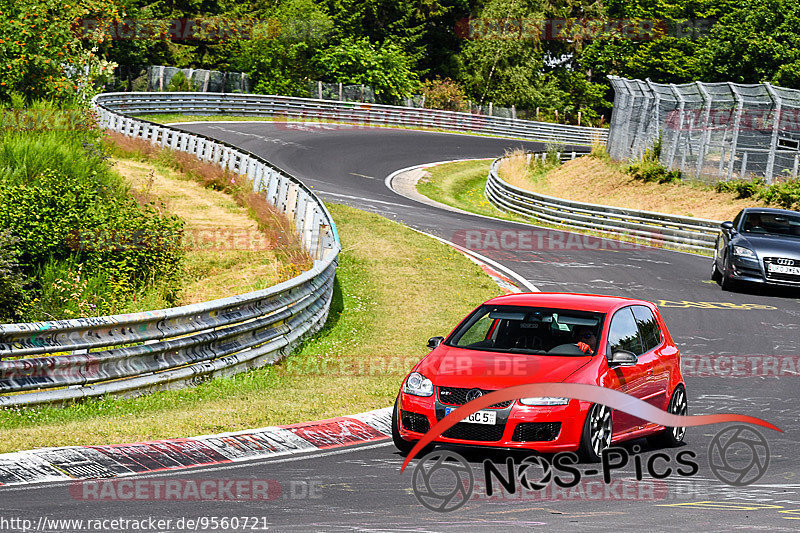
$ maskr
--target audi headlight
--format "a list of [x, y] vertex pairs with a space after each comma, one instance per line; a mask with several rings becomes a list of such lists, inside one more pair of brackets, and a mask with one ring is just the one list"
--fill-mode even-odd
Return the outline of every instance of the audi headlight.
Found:
[[532, 397], [528, 398], [522, 398], [518, 400], [522, 405], [533, 406], [546, 406], [567, 405], [569, 402], [569, 398], [561, 397]]
[[433, 385], [431, 381], [421, 374], [417, 372], [412, 372], [406, 380], [403, 386], [403, 392], [416, 396], [427, 397], [431, 396], [433, 393]]
[[741, 257], [756, 259], [755, 253], [750, 249], [745, 247], [739, 246], [734, 246], [733, 249], [734, 254]]

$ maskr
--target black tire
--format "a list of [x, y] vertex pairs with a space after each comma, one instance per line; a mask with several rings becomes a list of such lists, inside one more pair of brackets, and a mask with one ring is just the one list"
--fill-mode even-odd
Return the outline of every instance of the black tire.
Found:
[[712, 266], [711, 280], [717, 283], [719, 285], [722, 279], [722, 276], [717, 267], [716, 253], [714, 259]]
[[719, 283], [722, 290], [725, 291], [730, 291], [734, 290], [736, 286], [736, 282], [730, 278], [729, 271], [729, 258], [726, 257], [723, 270], [721, 274], [721, 278]]
[[[676, 447], [683, 443], [686, 431], [685, 427], [667, 427], [657, 434], [648, 438], [652, 445], [659, 447]], [[670, 414], [686, 415], [688, 411], [688, 402], [685, 389], [682, 385], [678, 385], [673, 392], [667, 410]]]
[[392, 437], [394, 444], [403, 456], [405, 456], [409, 453], [416, 443], [415, 441], [407, 441], [400, 436], [399, 429], [399, 410], [398, 412], [399, 396], [395, 402], [392, 415]]
[[610, 446], [613, 428], [611, 408], [600, 404], [593, 404], [590, 408], [587, 414], [582, 433], [578, 454], [582, 462], [595, 463], [601, 460], [602, 450]]

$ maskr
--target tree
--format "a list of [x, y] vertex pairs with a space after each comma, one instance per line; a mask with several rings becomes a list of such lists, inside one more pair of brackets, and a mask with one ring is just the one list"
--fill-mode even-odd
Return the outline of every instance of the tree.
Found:
[[702, 68], [702, 78], [707, 81], [729, 81], [743, 83], [756, 83], [766, 81], [782, 86], [800, 89], [800, 4], [795, 0], [746, 0], [720, 18], [719, 22], [712, 28], [700, 51]]
[[371, 86], [382, 102], [395, 102], [412, 94], [419, 84], [418, 76], [411, 68], [410, 61], [397, 44], [387, 42], [380, 46], [373, 45], [367, 38], [345, 38], [339, 44], [323, 49], [314, 59], [319, 73], [325, 80], [350, 84], [362, 84]]
[[0, 100], [8, 102], [14, 93], [24, 95], [29, 101], [43, 98], [61, 100], [78, 98], [84, 100], [91, 95], [95, 78], [103, 75], [114, 66], [103, 62], [96, 49], [105, 37], [103, 32], [72, 26], [77, 20], [107, 20], [118, 16], [117, 6], [110, 0], [87, 0], [65, 4], [58, 0], [0, 0]]

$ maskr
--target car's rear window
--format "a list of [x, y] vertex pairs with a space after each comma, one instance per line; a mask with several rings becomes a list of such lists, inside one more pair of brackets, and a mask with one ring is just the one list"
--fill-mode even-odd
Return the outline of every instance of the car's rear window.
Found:
[[587, 355], [586, 345], [592, 354], [596, 349], [605, 315], [601, 313], [550, 308], [541, 308], [510, 306], [487, 306], [480, 308], [467, 318], [446, 341], [446, 345], [462, 348], [498, 352], [580, 356]]

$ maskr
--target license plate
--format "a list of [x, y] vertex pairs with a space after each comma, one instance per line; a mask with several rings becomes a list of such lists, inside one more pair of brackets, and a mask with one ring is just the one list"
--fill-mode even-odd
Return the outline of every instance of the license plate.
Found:
[[780, 265], [770, 263], [768, 266], [768, 270], [773, 273], [796, 275], [800, 276], [800, 267]]
[[[496, 418], [497, 414], [495, 411], [483, 410], [474, 413], [462, 420], [461, 422], [468, 423], [491, 425], [496, 424]], [[451, 413], [456, 407], [447, 407], [445, 410], [445, 416]]]

